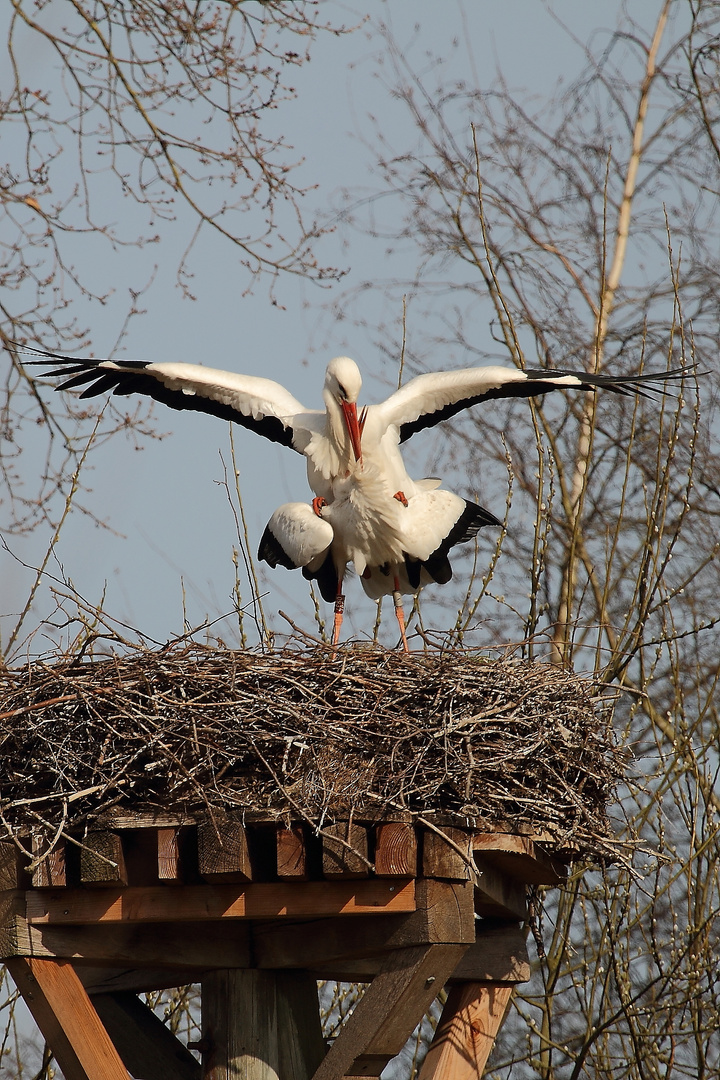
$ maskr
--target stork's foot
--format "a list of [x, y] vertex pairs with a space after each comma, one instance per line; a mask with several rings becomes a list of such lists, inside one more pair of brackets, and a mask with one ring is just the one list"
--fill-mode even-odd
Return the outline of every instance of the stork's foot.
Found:
[[400, 502], [404, 507], [408, 507], [408, 500], [403, 491], [399, 491], [394, 494], [393, 498]]
[[322, 509], [328, 505], [326, 499], [322, 497], [318, 496], [312, 499], [312, 507], [314, 512], [318, 517], [322, 517]]

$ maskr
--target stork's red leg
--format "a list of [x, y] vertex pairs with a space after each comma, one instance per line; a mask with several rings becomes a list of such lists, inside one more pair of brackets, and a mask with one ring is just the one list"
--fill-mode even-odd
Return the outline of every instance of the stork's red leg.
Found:
[[396, 616], [398, 623], [404, 651], [409, 653], [409, 647], [406, 635], [404, 610], [400, 588], [399, 576], [395, 575], [394, 584], [393, 599]]
[[341, 624], [342, 624], [344, 611], [344, 602], [345, 598], [342, 592], [342, 587], [343, 579], [339, 576], [335, 601], [334, 618], [334, 624], [332, 641], [332, 645], [336, 646], [339, 640]]

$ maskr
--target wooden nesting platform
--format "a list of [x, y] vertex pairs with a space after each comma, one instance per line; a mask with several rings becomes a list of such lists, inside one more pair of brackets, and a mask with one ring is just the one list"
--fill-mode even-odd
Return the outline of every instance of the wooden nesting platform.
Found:
[[[526, 920], [528, 885], [559, 885], [567, 870], [543, 848], [543, 838], [405, 820], [341, 821], [315, 830], [306, 823], [248, 820], [247, 815], [166, 816], [130, 813], [56, 839], [36, 830], [0, 844], [0, 953], [68, 1080], [162, 1080], [338, 1080], [346, 1076], [380, 1076], [446, 984], [450, 993], [420, 1080], [468, 1080], [481, 1074], [515, 985], [530, 978], [522, 924]], [[202, 983], [202, 1064], [170, 1032], [136, 994], [191, 982]], [[318, 978], [369, 982], [370, 986], [328, 1049], [322, 1040], [317, 995]]]

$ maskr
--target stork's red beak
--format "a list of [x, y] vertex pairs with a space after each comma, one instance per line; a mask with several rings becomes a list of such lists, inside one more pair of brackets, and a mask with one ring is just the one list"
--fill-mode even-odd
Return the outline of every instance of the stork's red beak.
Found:
[[342, 400], [341, 405], [343, 410], [345, 422], [350, 439], [354, 456], [356, 461], [362, 462], [362, 453], [361, 442], [366, 413], [364, 409], [360, 418], [358, 418], [356, 404]]

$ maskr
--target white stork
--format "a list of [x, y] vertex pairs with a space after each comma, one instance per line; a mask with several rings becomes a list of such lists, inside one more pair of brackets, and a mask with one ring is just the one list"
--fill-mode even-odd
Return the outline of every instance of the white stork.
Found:
[[541, 369], [528, 370], [496, 365], [424, 374], [412, 379], [383, 402], [357, 409], [362, 379], [355, 361], [338, 356], [328, 364], [323, 391], [325, 410], [308, 410], [277, 382], [191, 364], [71, 357], [22, 346], [17, 347], [40, 358], [27, 363], [51, 366], [44, 377], [64, 377], [57, 390], [85, 387], [79, 396], [86, 399], [110, 391], [115, 395], [144, 394], [175, 409], [203, 411], [240, 424], [307, 457], [308, 484], [316, 495], [311, 504], [287, 502], [274, 513], [261, 539], [258, 556], [269, 564], [302, 569], [306, 577], [317, 580], [323, 599], [335, 603], [333, 643], [338, 642], [344, 602], [342, 587], [347, 566], [352, 562], [367, 594], [376, 599], [392, 592], [403, 645], [408, 650], [401, 594], [413, 594], [430, 581], [445, 583], [453, 576], [448, 557], [449, 549], [474, 537], [481, 526], [503, 524], [485, 509], [439, 487], [440, 480], [412, 480], [405, 468], [399, 446], [417, 432], [434, 425], [480, 402], [514, 396], [530, 397], [561, 389], [588, 391], [601, 387], [620, 394], [662, 392], [665, 381], [683, 377], [683, 369], [625, 377]]

